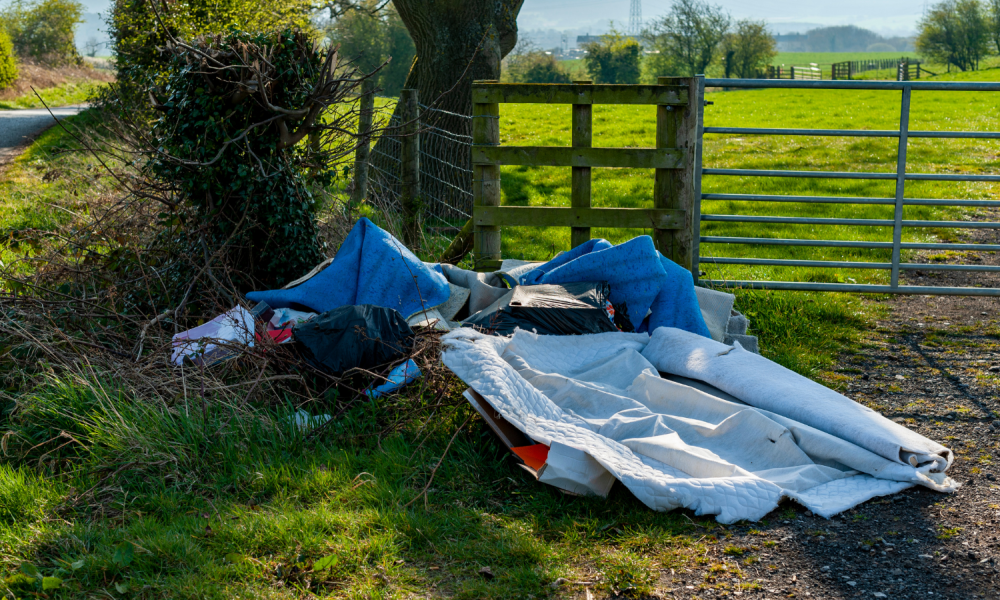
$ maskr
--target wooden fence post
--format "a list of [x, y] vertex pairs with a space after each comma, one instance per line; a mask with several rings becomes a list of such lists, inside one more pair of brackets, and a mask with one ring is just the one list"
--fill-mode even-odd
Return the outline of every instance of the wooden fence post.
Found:
[[692, 245], [694, 236], [701, 233], [693, 231], [694, 216], [693, 212], [698, 204], [695, 198], [696, 183], [695, 163], [697, 152], [699, 107], [695, 106], [700, 98], [697, 78], [681, 78], [659, 77], [657, 83], [661, 85], [682, 85], [688, 87], [688, 104], [683, 106], [657, 105], [656, 148], [677, 148], [683, 152], [682, 169], [655, 169], [654, 208], [663, 209], [678, 209], [684, 211], [684, 227], [677, 230], [666, 230], [654, 229], [654, 243], [662, 254], [684, 268], [690, 270], [692, 266]]
[[371, 143], [371, 133], [374, 108], [374, 99], [375, 83], [373, 79], [369, 78], [363, 81], [360, 102], [358, 121], [358, 131], [359, 141], [356, 149], [355, 158], [354, 188], [352, 192], [351, 200], [352, 204], [359, 204], [367, 197], [368, 177], [368, 166]]
[[[477, 223], [475, 227], [474, 240], [474, 250], [475, 270], [480, 271], [490, 271], [498, 268], [501, 257], [501, 231], [499, 226], [482, 226]], [[473, 103], [473, 145], [499, 146], [500, 139], [499, 124], [499, 103]], [[500, 165], [474, 165], [473, 180], [474, 206], [501, 206]]]
[[[592, 148], [592, 104], [572, 104], [572, 147], [577, 148]], [[591, 208], [592, 200], [592, 176], [591, 167], [572, 167], [571, 190], [571, 207], [576, 208]], [[575, 248], [591, 239], [591, 227], [571, 227], [571, 248]], [[581, 80], [572, 82], [576, 84], [593, 84], [592, 80]]]
[[403, 232], [404, 242], [410, 249], [417, 249], [421, 235], [420, 226], [420, 163], [419, 112], [418, 93], [416, 89], [405, 89], [401, 91], [399, 102], [403, 107], [401, 114], [402, 123], [401, 152], [401, 204], [403, 215]]

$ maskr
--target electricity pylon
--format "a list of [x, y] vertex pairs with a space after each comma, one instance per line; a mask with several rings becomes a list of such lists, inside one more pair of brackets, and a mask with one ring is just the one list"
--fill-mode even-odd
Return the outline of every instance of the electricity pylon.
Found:
[[627, 33], [631, 36], [638, 37], [642, 32], [642, 15], [641, 0], [631, 0], [631, 4], [629, 22]]

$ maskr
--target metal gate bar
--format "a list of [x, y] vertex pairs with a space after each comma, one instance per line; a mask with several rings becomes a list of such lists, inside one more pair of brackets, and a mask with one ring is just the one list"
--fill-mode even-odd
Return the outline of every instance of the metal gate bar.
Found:
[[[705, 127], [703, 133], [757, 135], [827, 136], [844, 137], [867, 137], [896, 138], [900, 136], [900, 131], [886, 130], [816, 129], [774, 128], [745, 128], [723, 127]], [[908, 138], [944, 138], [967, 139], [1000, 139], [1000, 133], [996, 132], [913, 131], [908, 133]]]
[[[710, 79], [701, 78], [699, 88], [714, 87], [752, 89], [773, 88], [901, 91], [899, 130], [875, 130], [776, 128], [702, 127], [698, 147], [696, 183], [705, 175], [751, 177], [789, 177], [896, 181], [894, 197], [792, 196], [788, 195], [699, 193], [697, 199], [757, 202], [782, 202], [893, 205], [893, 219], [818, 218], [738, 215], [701, 215], [699, 221], [815, 225], [848, 225], [892, 228], [892, 242], [788, 239], [718, 236], [698, 236], [699, 243], [875, 249], [892, 250], [891, 262], [873, 262], [717, 257], [700, 257], [700, 250], [695, 253], [693, 271], [697, 280], [700, 263], [767, 266], [845, 268], [891, 270], [890, 285], [760, 281], [702, 280], [709, 285], [756, 289], [993, 296], [1000, 296], [1000, 288], [909, 286], [899, 284], [900, 270], [1000, 272], [1000, 266], [901, 263], [901, 250], [963, 250], [1000, 251], [1000, 244], [933, 243], [908, 243], [902, 241], [902, 228], [907, 227], [976, 228], [1000, 228], [1000, 222], [984, 222], [902, 219], [905, 206], [941, 206], [1000, 207], [1000, 200], [905, 199], [905, 183], [909, 181], [1000, 182], [1000, 175], [968, 175], [906, 172], [907, 150], [909, 138], [960, 139], [1000, 139], [1000, 132], [934, 131], [909, 131], [911, 91], [1000, 91], [1000, 83], [934, 82], [894, 82]], [[898, 138], [897, 165], [894, 173], [845, 172], [751, 169], [702, 169], [703, 134]]]
[[[709, 193], [701, 195], [703, 199], [718, 200], [730, 200], [776, 202], [819, 203], [869, 204], [894, 204], [894, 198], [858, 197], [792, 196], [788, 196], [753, 194], [730, 194]], [[1000, 206], [1000, 200], [960, 200], [938, 199], [909, 199], [904, 199], [904, 206], [929, 205], [966, 206], [995, 207]]]

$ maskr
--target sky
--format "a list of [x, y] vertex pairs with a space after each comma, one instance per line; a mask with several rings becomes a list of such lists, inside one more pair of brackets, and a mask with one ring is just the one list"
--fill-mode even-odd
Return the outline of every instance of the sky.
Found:
[[[852, 24], [870, 29], [884, 35], [908, 35], [914, 32], [924, 6], [924, 0], [708, 0], [712, 4], [720, 5], [736, 18], [750, 18], [767, 21], [779, 33], [816, 26]], [[581, 29], [606, 27], [610, 19], [624, 28], [628, 25], [630, 0], [525, 0], [518, 19], [518, 25], [520, 30], [549, 29]], [[649, 20], [668, 12], [671, 0], [642, 0], [642, 13], [644, 20]]]
[[84, 12], [91, 13], [102, 13], [107, 11], [111, 4], [111, 0], [79, 0], [84, 8]]
[[[816, 26], [852, 24], [870, 29], [884, 35], [908, 35], [914, 33], [925, 4], [924, 0], [708, 0], [723, 7], [736, 18], [751, 18], [767, 21], [777, 33], [805, 30]], [[596, 33], [607, 29], [610, 20], [624, 28], [628, 25], [630, 0], [525, 0], [518, 21], [519, 29], [592, 30]], [[646, 21], [666, 13], [672, 0], [642, 0], [642, 14]], [[107, 12], [110, 0], [81, 0], [87, 13]]]

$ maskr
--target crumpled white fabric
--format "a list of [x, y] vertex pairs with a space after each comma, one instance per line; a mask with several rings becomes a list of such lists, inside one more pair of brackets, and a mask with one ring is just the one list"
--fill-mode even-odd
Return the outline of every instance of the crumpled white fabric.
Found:
[[456, 330], [444, 337], [443, 362], [482, 396], [506, 419], [536, 441], [550, 446], [549, 460], [539, 473], [540, 480], [577, 493], [607, 494], [612, 476], [620, 481], [650, 508], [661, 510], [685, 507], [727, 523], [743, 519], [758, 520], [776, 507], [782, 497], [794, 498], [818, 514], [828, 517], [870, 498], [900, 491], [916, 483], [934, 483], [915, 476], [916, 468], [892, 461], [830, 434], [780, 415], [780, 406], [765, 411], [712, 396], [692, 387], [661, 378], [647, 355], [671, 351], [665, 348], [649, 353], [649, 337], [644, 334], [611, 333], [582, 336], [541, 336], [519, 330], [510, 338], [492, 337], [470, 330]]

